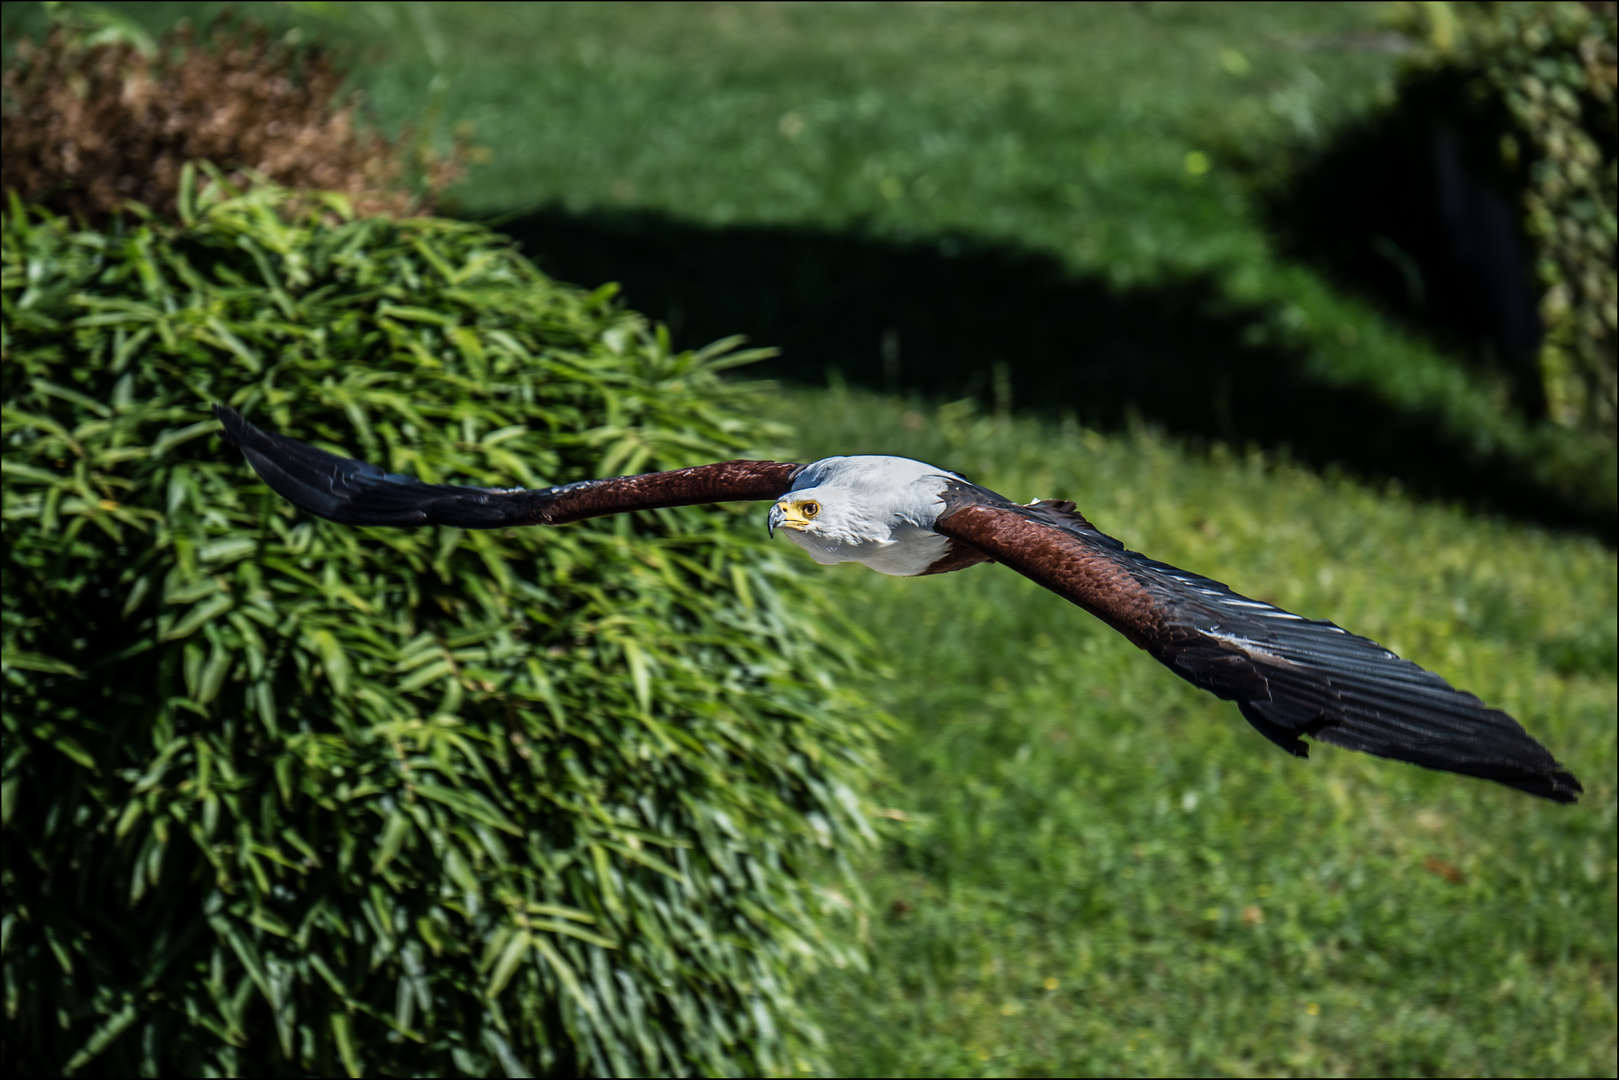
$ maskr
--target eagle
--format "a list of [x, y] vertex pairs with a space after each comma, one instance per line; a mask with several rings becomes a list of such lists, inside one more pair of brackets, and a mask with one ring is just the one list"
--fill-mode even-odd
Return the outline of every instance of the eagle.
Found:
[[1098, 530], [1068, 501], [1040, 500], [1022, 505], [949, 471], [899, 456], [834, 456], [807, 464], [737, 459], [665, 472], [584, 481], [541, 489], [491, 488], [428, 483], [263, 430], [226, 405], [213, 405], [225, 437], [274, 491], [308, 513], [345, 525], [484, 529], [561, 524], [618, 513], [737, 500], [769, 501], [767, 524], [823, 565], [854, 561], [891, 576], [923, 576], [961, 570], [979, 563], [1001, 563], [1088, 611], [1190, 683], [1231, 702], [1263, 736], [1298, 758], [1308, 756], [1303, 736], [1352, 750], [1497, 782], [1556, 802], [1573, 803], [1584, 788], [1512, 717], [1368, 639], [1239, 594], [1221, 583], [1148, 558]]

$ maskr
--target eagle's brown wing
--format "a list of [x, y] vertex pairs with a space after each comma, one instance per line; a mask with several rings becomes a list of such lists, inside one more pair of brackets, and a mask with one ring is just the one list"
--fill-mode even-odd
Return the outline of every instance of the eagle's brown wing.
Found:
[[223, 436], [241, 449], [250, 465], [271, 488], [304, 511], [344, 524], [382, 526], [448, 525], [476, 529], [563, 523], [622, 512], [725, 501], [775, 499], [787, 491], [801, 466], [793, 463], [737, 460], [660, 473], [586, 481], [544, 489], [500, 489], [425, 483], [368, 463], [327, 453], [285, 436], [264, 431], [228, 407], [216, 404], [213, 411], [224, 427]]
[[1299, 735], [1380, 756], [1493, 780], [1558, 802], [1573, 802], [1583, 789], [1577, 780], [1511, 717], [1375, 643], [1324, 621], [1308, 620], [1274, 606], [1239, 595], [1220, 583], [1149, 559], [1096, 530], [1068, 504], [1038, 503], [1023, 507], [975, 485], [951, 481], [936, 531], [989, 556], [1093, 613], [1187, 681], [1231, 701], [1265, 737], [1300, 757], [1308, 752]]

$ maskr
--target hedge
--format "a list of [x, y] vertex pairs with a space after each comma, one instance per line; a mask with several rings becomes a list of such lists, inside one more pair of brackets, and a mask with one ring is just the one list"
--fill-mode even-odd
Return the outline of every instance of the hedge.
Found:
[[1549, 415], [1565, 425], [1585, 427], [1613, 441], [1619, 421], [1619, 283], [1616, 273], [1616, 215], [1619, 211], [1619, 82], [1619, 24], [1613, 3], [1515, 2], [1403, 4], [1405, 27], [1421, 44], [1405, 76], [1406, 93], [1436, 82], [1455, 86], [1454, 105], [1494, 117], [1500, 162], [1519, 204], [1523, 228], [1533, 245], [1545, 339], [1539, 359]]
[[96, 232], [12, 199], [3, 224], [3, 831], [5, 1038], [9, 1068], [32, 1074], [734, 1074], [816, 1068], [817, 1035], [792, 998], [804, 972], [856, 956], [827, 922], [849, 889], [819, 886], [870, 833], [858, 793], [872, 767], [871, 720], [842, 677], [854, 648], [824, 592], [767, 540], [758, 507], [691, 507], [546, 530], [357, 530], [302, 516], [257, 482], [206, 411], [218, 399], [279, 430], [437, 481], [533, 486], [738, 457], [775, 436], [747, 415], [747, 389], [717, 374], [754, 356], [727, 342], [685, 353], [612, 297], [551, 282], [500, 237], [472, 223], [354, 217], [343, 198], [200, 185], [186, 172], [176, 224], [132, 216]]

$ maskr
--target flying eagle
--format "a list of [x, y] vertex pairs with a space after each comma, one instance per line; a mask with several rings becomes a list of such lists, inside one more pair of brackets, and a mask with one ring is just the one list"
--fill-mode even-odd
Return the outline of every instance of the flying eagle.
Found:
[[507, 489], [429, 484], [261, 430], [228, 406], [213, 406], [226, 436], [272, 489], [305, 511], [347, 525], [404, 527], [438, 525], [477, 529], [559, 524], [622, 512], [738, 500], [769, 500], [768, 523], [822, 564], [856, 561], [889, 576], [917, 576], [955, 571], [982, 562], [1000, 562], [1095, 615], [1182, 678], [1236, 705], [1262, 735], [1297, 757], [1308, 756], [1303, 734], [1344, 748], [1495, 781], [1559, 802], [1574, 802], [1583, 786], [1511, 717], [1377, 644], [1326, 621], [1311, 620], [1236, 593], [1223, 584], [1147, 558], [1093, 527], [1070, 502], [1043, 500], [1021, 505], [952, 473], [914, 460], [884, 456], [829, 457], [810, 464], [736, 460], [659, 473], [586, 481], [542, 489]]

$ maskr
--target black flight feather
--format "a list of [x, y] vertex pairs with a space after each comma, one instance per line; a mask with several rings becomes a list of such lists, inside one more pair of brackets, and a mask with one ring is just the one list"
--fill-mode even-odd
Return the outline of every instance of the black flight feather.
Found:
[[1223, 584], [1134, 553], [1061, 505], [1045, 502], [1023, 507], [981, 487], [951, 483], [937, 530], [1013, 568], [1104, 619], [1184, 679], [1238, 705], [1245, 718], [1268, 739], [1297, 756], [1308, 755], [1302, 735], [1347, 748], [1428, 767], [1489, 779], [1555, 801], [1572, 803], [1583, 790], [1578, 780], [1512, 717], [1376, 643], [1325, 621], [1311, 620], [1236, 593]]

